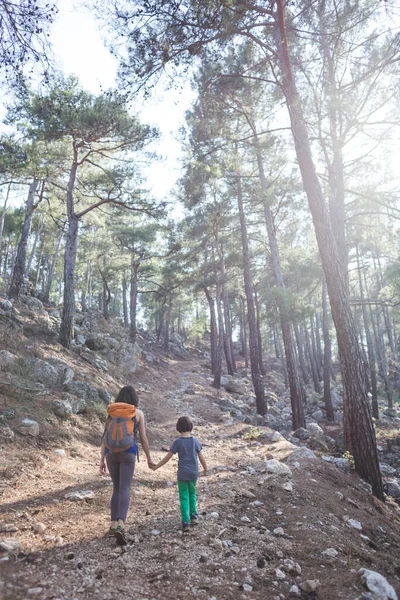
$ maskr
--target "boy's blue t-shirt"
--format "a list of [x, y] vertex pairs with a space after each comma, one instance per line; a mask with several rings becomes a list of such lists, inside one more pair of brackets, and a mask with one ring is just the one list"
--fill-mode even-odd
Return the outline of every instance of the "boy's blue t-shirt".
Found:
[[191, 436], [189, 437], [181, 437], [176, 439], [171, 446], [170, 451], [172, 454], [178, 453], [179, 460], [178, 463], [178, 470], [177, 479], [183, 481], [195, 481], [198, 477], [198, 453], [202, 451], [202, 446], [197, 438]]

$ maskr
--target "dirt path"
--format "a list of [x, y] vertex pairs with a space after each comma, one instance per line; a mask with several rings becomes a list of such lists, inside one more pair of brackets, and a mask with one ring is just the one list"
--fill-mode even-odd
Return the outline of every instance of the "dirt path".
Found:
[[[172, 599], [181, 598], [272, 600], [300, 597], [327, 600], [355, 600], [363, 592], [358, 569], [365, 568], [380, 571], [400, 593], [399, 520], [394, 519], [395, 508], [381, 505], [365, 493], [358, 477], [346, 475], [319, 460], [308, 460], [291, 466], [291, 477], [267, 473], [265, 459], [284, 459], [294, 448], [285, 441], [271, 444], [252, 439], [252, 429], [238, 422], [221, 423], [217, 391], [211, 388], [205, 372], [193, 361], [172, 361], [161, 368], [145, 367], [134, 384], [139, 390], [154, 459], [160, 459], [175, 436], [176, 418], [183, 414], [193, 416], [196, 436], [202, 441], [210, 472], [209, 477], [199, 479], [198, 490], [201, 523], [186, 539], [181, 536], [176, 483], [176, 463], [174, 459], [156, 473], [150, 472], [144, 459], [137, 466], [128, 526], [130, 542], [124, 554], [105, 536], [108, 526], [108, 506], [111, 493], [110, 480], [98, 474], [98, 448], [91, 442], [91, 420], [78, 417], [72, 420], [70, 441], [53, 450], [25, 452], [21, 459], [21, 474], [15, 485], [4, 491], [2, 523], [19, 529], [15, 532], [3, 532], [2, 537], [18, 539], [22, 546], [14, 561], [0, 561], [6, 576], [1, 596], [5, 600], [36, 598], [40, 600], [131, 600]], [[75, 501], [65, 500], [65, 494], [74, 491], [90, 491], [93, 499]], [[306, 580], [319, 580], [320, 584], [316, 592], [299, 591]], [[348, 518], [360, 522], [362, 531], [348, 526]], [[331, 558], [321, 553], [332, 547], [338, 554]]]

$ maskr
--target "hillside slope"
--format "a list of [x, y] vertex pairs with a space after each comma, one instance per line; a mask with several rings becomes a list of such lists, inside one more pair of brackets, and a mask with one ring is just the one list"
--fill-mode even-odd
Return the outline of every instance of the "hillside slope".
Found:
[[[2, 322], [2, 348], [19, 358], [11, 367], [4, 366], [0, 375], [2, 479], [1, 569], [4, 576], [1, 591], [3, 600], [34, 598], [42, 600], [72, 600], [98, 598], [105, 600], [198, 598], [213, 599], [262, 599], [317, 598], [327, 600], [369, 598], [395, 598], [400, 592], [400, 508], [392, 501], [383, 504], [372, 497], [366, 486], [354, 472], [346, 474], [303, 446], [296, 445], [267, 427], [248, 425], [220, 409], [239, 396], [211, 388], [209, 369], [196, 350], [178, 355], [163, 353], [150, 338], [143, 337], [141, 358], [135, 372], [128, 378], [123, 373], [117, 350], [93, 356], [83, 347], [70, 352], [60, 348], [50, 330], [45, 330], [37, 314], [20, 309], [21, 330]], [[138, 390], [146, 419], [153, 459], [160, 459], [176, 435], [175, 425], [177, 417], [184, 414], [193, 417], [196, 436], [202, 441], [210, 475], [198, 481], [200, 524], [183, 539], [181, 535], [174, 459], [154, 474], [142, 459], [137, 466], [128, 521], [129, 543], [124, 553], [106, 536], [109, 516], [110, 478], [98, 475], [99, 442], [106, 401], [89, 403], [83, 414], [55, 416], [56, 402], [79, 397], [71, 392], [72, 381], [81, 381], [114, 395], [121, 384], [132, 383]], [[62, 364], [57, 380], [44, 384], [26, 370], [32, 357], [52, 365]], [[375, 571], [387, 579], [386, 595], [367, 595], [360, 569]], [[18, 425], [25, 416], [40, 423], [39, 435], [23, 435]], [[99, 323], [103, 335], [123, 336], [117, 324]], [[78, 499], [66, 499], [71, 492], [79, 492]]]

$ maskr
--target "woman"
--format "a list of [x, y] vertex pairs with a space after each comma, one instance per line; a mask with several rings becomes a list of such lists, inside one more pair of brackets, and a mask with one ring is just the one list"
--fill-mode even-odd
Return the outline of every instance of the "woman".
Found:
[[110, 535], [115, 536], [118, 544], [126, 545], [124, 526], [126, 519], [130, 501], [130, 489], [134, 473], [136, 458], [138, 452], [135, 435], [138, 430], [142, 447], [147, 459], [149, 468], [153, 466], [145, 426], [144, 413], [139, 409], [135, 408], [130, 412], [134, 415], [132, 419], [134, 428], [133, 435], [129, 438], [132, 444], [122, 451], [110, 451], [107, 445], [107, 427], [111, 422], [111, 409], [117, 409], [116, 404], [120, 403], [121, 409], [129, 409], [129, 405], [138, 408], [139, 402], [138, 394], [132, 386], [124, 386], [118, 394], [114, 403], [109, 406], [109, 415], [102, 440], [100, 460], [100, 474], [105, 475], [106, 471], [106, 462], [113, 484], [113, 493], [111, 499], [111, 516]]

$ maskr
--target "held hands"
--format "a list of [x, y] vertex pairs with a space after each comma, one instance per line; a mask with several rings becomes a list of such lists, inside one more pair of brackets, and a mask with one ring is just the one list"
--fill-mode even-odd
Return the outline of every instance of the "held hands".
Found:
[[156, 466], [156, 465], [150, 458], [146, 460], [148, 461], [147, 462], [148, 466], [151, 470], [155, 470]]

